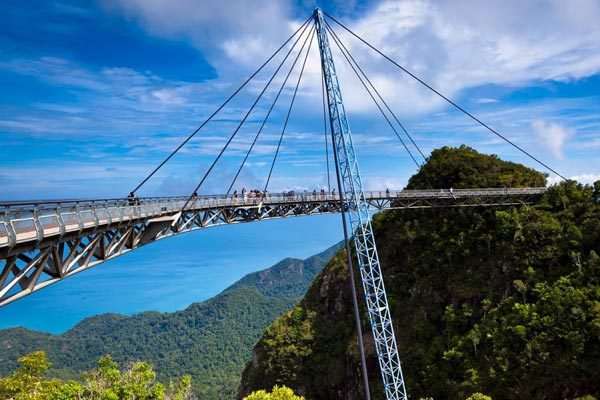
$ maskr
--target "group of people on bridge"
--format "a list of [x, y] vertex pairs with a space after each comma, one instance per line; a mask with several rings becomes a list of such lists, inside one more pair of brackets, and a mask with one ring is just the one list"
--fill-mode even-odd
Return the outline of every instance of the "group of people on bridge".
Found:
[[[295, 197], [310, 198], [324, 198], [327, 196], [336, 196], [336, 190], [335, 188], [330, 191], [323, 189], [319, 190], [315, 189], [311, 192], [305, 189], [300, 194], [293, 190], [284, 191], [280, 194], [277, 194], [277, 197], [291, 198]], [[255, 189], [247, 190], [243, 187], [240, 194], [236, 189], [231, 196], [236, 203], [240, 198], [245, 202], [249, 200], [252, 201], [262, 201], [268, 197], [268, 193], [267, 190], [261, 190]], [[130, 192], [127, 199], [129, 205], [139, 205], [141, 200], [132, 192]], [[200, 196], [195, 191], [189, 200], [195, 201]], [[385, 190], [386, 197], [390, 197], [390, 189]], [[450, 193], [452, 193], [452, 189], [450, 189]]]
[[[254, 198], [261, 199], [266, 198], [268, 193], [266, 189], [264, 190], [252, 189], [248, 191], [244, 188], [242, 188], [241, 193], [241, 197], [245, 200], [249, 198]], [[238, 192], [239, 191], [235, 190], [232, 196], [234, 199], [238, 199]]]
[[[263, 199], [268, 197], [268, 192], [265, 190], [261, 191], [256, 189], [248, 190], [242, 187], [241, 194], [241, 198], [245, 201], [248, 199]], [[311, 197], [309, 196], [317, 197], [319, 196], [324, 197], [328, 195], [336, 195], [336, 192], [334, 188], [331, 192], [321, 189], [318, 193], [317, 189], [313, 189], [312, 193], [307, 190], [303, 190], [301, 196], [306, 197]], [[280, 194], [284, 197], [294, 197], [300, 195], [300, 194], [292, 190], [284, 191]], [[232, 196], [234, 200], [240, 198], [240, 195], [236, 189]]]

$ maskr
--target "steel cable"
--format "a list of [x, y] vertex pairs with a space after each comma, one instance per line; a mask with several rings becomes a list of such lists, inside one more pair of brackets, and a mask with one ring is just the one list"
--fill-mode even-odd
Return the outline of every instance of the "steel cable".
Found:
[[[207, 178], [210, 174], [217, 163], [237, 134], [259, 101], [262, 97], [293, 50], [298, 40], [297, 40], [287, 53], [286, 56], [279, 65], [274, 73], [264, 87], [243, 118], [238, 125], [233, 133], [229, 138], [225, 145], [224, 145], [215, 159], [196, 186], [189, 198], [182, 208], [182, 210], [186, 208], [190, 201], [196, 196], [198, 191]], [[311, 28], [305, 40], [312, 36], [313, 29]]]
[[326, 98], [326, 92], [323, 71], [321, 67], [321, 82], [322, 92], [323, 114], [324, 133], [325, 143], [325, 150], [326, 160], [327, 176], [328, 192], [331, 192], [330, 175], [329, 157], [328, 142], [327, 121]]
[[340, 50], [342, 54], [350, 66], [369, 95], [373, 101], [388, 124], [394, 132], [401, 143], [417, 167], [420, 168], [421, 166], [417, 161], [408, 147], [381, 107], [360, 75], [338, 42], [336, 36], [334, 36], [330, 28], [326, 26], [329, 32], [332, 33], [332, 37], [334, 41]]
[[266, 193], [272, 174], [280, 149], [281, 145], [288, 123], [289, 119], [296, 97], [297, 93], [306, 64], [311, 48], [312, 43], [315, 35], [316, 28], [312, 33], [310, 42], [303, 63], [298, 79], [287, 114], [274, 157], [271, 166], [265, 185], [263, 193]]
[[174, 150], [148, 175], [132, 190], [131, 194], [134, 194], [138, 190], [182, 148], [209, 122], [254, 78], [301, 30], [305, 29], [312, 17], [306, 20], [271, 56], [248, 78], [199, 126]]
[[323, 12], [325, 15], [352, 35], [358, 39], [370, 48], [417, 81], [457, 109], [500, 138], [551, 172], [552, 172], [564, 180], [568, 180], [567, 178], [531, 154], [509, 139], [498, 132], [453, 101], [428, 84], [404, 67], [379, 50], [347, 27], [336, 19], [327, 13]]
[[409, 139], [413, 145], [418, 151], [424, 160], [426, 161], [426, 157], [412, 137], [393, 111], [374, 85], [371, 81], [367, 75], [335, 32], [327, 21], [324, 21], [328, 30], [337, 40], [337, 44], [342, 47], [358, 69], [360, 71], [367, 82], [372, 88], [384, 105], [401, 128]]
[[245, 164], [259, 137], [265, 125], [287, 82], [301, 55], [309, 37], [307, 36], [293, 63], [284, 80], [275, 98], [262, 123], [260, 128], [251, 145], [232, 182], [227, 191], [227, 195], [230, 193]]

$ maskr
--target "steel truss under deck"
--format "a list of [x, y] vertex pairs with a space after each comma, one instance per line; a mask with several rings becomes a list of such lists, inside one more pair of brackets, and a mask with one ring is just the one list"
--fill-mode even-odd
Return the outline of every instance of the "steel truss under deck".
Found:
[[[78, 200], [35, 201], [0, 203], [0, 306], [7, 304], [44, 287], [154, 241], [207, 227], [288, 217], [341, 212], [340, 197], [336, 194], [287, 194], [270, 194], [266, 197], [200, 196], [190, 203], [181, 216], [180, 212], [188, 197]], [[431, 190], [366, 192], [366, 200], [371, 210], [475, 206], [502, 206], [534, 203], [544, 192], [546, 188], [525, 188], [519, 189]]]

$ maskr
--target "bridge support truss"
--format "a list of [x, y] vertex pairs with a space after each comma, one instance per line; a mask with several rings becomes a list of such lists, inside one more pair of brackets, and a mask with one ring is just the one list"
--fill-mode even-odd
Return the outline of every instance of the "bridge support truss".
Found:
[[316, 8], [314, 14], [321, 59], [321, 63], [327, 91], [327, 99], [334, 146], [343, 196], [349, 216], [364, 293], [383, 382], [386, 400], [406, 400], [407, 396], [393, 327], [377, 251], [371, 224], [367, 201], [361, 180], [358, 163], [346, 114], [321, 9]]
[[[343, 212], [339, 194], [313, 195], [270, 194], [264, 198], [237, 198], [233, 195], [199, 197], [180, 212], [188, 197], [139, 198], [134, 202], [127, 198], [119, 199], [34, 201], [0, 203], [0, 307], [79, 272], [157, 240], [213, 226], [298, 216]], [[366, 199], [371, 210], [482, 206], [504, 206], [534, 203], [544, 192], [545, 188], [525, 188], [521, 189], [483, 189], [407, 191], [366, 192]]]

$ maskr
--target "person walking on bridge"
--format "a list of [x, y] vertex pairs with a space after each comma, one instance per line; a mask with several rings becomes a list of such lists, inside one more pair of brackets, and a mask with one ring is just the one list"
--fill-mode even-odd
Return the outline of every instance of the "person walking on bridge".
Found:
[[127, 197], [128, 203], [131, 206], [135, 205], [136, 201], [136, 198], [134, 193], [132, 192], [131, 191]]

